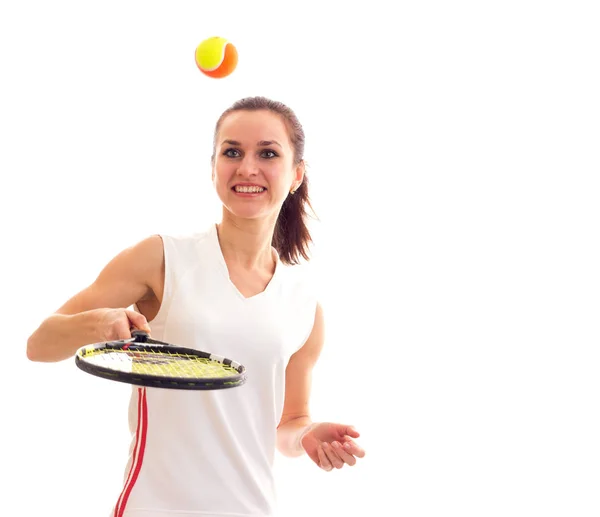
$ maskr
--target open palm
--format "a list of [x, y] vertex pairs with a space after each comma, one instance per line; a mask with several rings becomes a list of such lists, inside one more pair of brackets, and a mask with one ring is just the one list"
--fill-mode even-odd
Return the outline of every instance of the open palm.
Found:
[[352, 466], [356, 464], [358, 458], [363, 458], [366, 452], [354, 442], [353, 438], [357, 438], [361, 435], [351, 426], [328, 422], [323, 422], [317, 424], [313, 427], [303, 437], [301, 442], [302, 446], [312, 461], [324, 470], [329, 471], [334, 468], [338, 469], [342, 468], [345, 464]]

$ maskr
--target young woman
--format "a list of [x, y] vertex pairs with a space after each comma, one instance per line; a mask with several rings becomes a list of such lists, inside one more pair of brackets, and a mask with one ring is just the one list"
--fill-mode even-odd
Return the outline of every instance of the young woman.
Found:
[[212, 180], [223, 207], [221, 221], [198, 234], [181, 237], [153, 235], [117, 255], [102, 271], [94, 283], [66, 302], [57, 312], [46, 319], [27, 341], [27, 356], [34, 361], [59, 361], [70, 357], [84, 344], [131, 337], [131, 328], [147, 330], [156, 339], [214, 352], [237, 360], [248, 368], [248, 380], [243, 386], [227, 390], [195, 392], [133, 387], [129, 415], [132, 439], [124, 486], [113, 511], [114, 516], [161, 517], [269, 516], [274, 514], [275, 496], [272, 468], [276, 448], [289, 458], [306, 453], [315, 464], [326, 471], [354, 464], [366, 453], [353, 439], [360, 435], [352, 426], [329, 422], [313, 423], [309, 414], [311, 374], [324, 342], [324, 316], [311, 286], [294, 265], [307, 256], [311, 239], [305, 220], [309, 206], [308, 185], [303, 158], [304, 132], [294, 113], [285, 105], [259, 96], [239, 100], [222, 114], [216, 125], [212, 163]]

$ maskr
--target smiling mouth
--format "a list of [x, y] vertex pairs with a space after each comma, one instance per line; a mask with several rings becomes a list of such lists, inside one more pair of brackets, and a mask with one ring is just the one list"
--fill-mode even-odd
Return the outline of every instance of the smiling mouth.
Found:
[[247, 186], [237, 185], [232, 188], [233, 192], [242, 193], [260, 193], [266, 191], [266, 188], [259, 186]]

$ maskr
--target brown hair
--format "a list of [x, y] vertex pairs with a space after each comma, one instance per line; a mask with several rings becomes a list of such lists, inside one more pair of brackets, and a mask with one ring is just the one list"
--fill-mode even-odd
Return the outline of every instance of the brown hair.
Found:
[[[301, 255], [305, 260], [309, 260], [308, 249], [312, 239], [306, 224], [308, 215], [307, 207], [314, 214], [310, 201], [308, 191], [308, 179], [305, 172], [302, 183], [293, 194], [289, 194], [283, 204], [276, 223], [272, 244], [279, 254], [281, 261], [287, 264], [299, 264]], [[303, 129], [294, 112], [283, 103], [259, 96], [244, 98], [236, 102], [222, 113], [216, 125], [214, 136], [212, 161], [214, 162], [217, 136], [223, 121], [230, 113], [237, 111], [251, 111], [266, 110], [277, 114], [282, 117], [288, 129], [288, 134], [294, 150], [294, 165], [298, 165], [304, 158], [305, 135]]]

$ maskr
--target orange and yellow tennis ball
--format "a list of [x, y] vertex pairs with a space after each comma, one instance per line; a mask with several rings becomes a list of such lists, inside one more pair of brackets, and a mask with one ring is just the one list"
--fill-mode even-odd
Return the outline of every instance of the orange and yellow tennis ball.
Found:
[[196, 64], [202, 73], [213, 78], [222, 78], [231, 74], [236, 68], [238, 61], [238, 55], [236, 47], [230, 42], [224, 38], [215, 36], [204, 40], [197, 47], [195, 53], [195, 58]]

